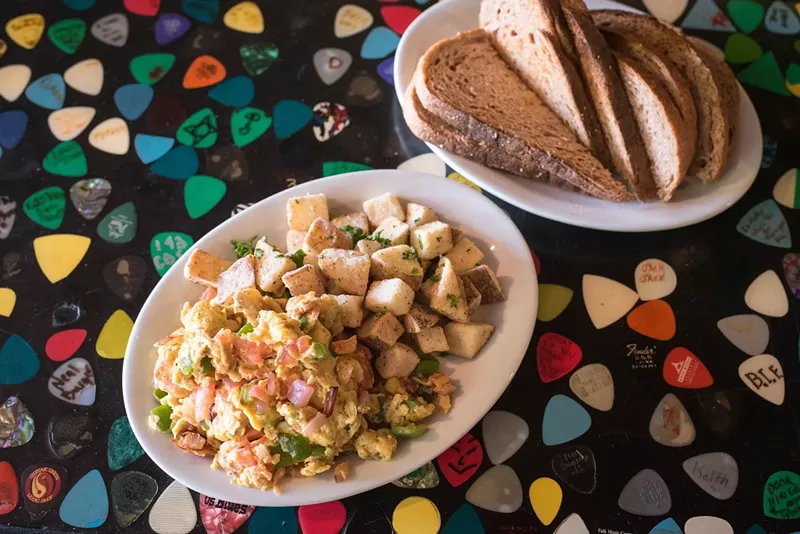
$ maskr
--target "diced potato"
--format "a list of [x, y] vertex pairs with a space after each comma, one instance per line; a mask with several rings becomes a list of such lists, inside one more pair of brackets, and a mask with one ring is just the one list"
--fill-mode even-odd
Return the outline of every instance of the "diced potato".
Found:
[[484, 257], [483, 253], [472, 241], [467, 238], [461, 238], [446, 255], [451, 261], [457, 274], [462, 274], [480, 264]]
[[354, 251], [331, 248], [321, 251], [318, 261], [319, 267], [322, 272], [330, 281], [332, 286], [336, 289], [335, 293], [343, 293], [362, 296], [366, 294], [369, 278], [369, 258]]
[[359, 296], [342, 294], [333, 296], [342, 308], [342, 326], [349, 328], [358, 328], [362, 324], [364, 315], [363, 306], [364, 297]]
[[218, 277], [232, 265], [231, 261], [216, 256], [199, 249], [195, 249], [189, 257], [184, 269], [184, 277], [189, 280], [196, 283], [201, 283], [216, 288], [218, 285]]
[[251, 255], [247, 255], [233, 263], [230, 267], [219, 276], [218, 280], [216, 301], [222, 303], [227, 302], [232, 297], [235, 292], [243, 289], [256, 287], [256, 281], [255, 256]]
[[453, 246], [451, 227], [443, 222], [435, 221], [416, 228], [413, 234], [412, 243], [416, 248], [420, 257], [424, 259], [433, 259], [450, 251]]
[[367, 256], [369, 258], [374, 253], [382, 248], [381, 244], [375, 241], [364, 239], [363, 239], [356, 244], [356, 250]]
[[471, 281], [467, 278], [462, 276], [461, 279], [464, 288], [464, 292], [467, 303], [468, 312], [471, 316], [475, 312], [482, 302], [482, 297]]
[[277, 248], [273, 247], [263, 238], [256, 244], [256, 250], [261, 251], [261, 255], [256, 257], [257, 281], [257, 285], [262, 291], [279, 295], [283, 293], [285, 287], [281, 277], [285, 274], [297, 268], [293, 260], [280, 252]]
[[293, 270], [283, 275], [282, 280], [292, 296], [302, 295], [312, 291], [317, 295], [324, 294], [324, 285], [316, 267], [309, 265], [304, 266]]
[[303, 258], [303, 264], [306, 265], [311, 265], [318, 268], [319, 267], [318, 260], [318, 255], [313, 253], [306, 253], [304, 257]]
[[312, 223], [304, 239], [303, 250], [308, 253], [319, 254], [322, 250], [331, 248], [342, 249], [349, 249], [352, 245], [350, 239], [340, 230], [329, 221], [321, 218], [317, 218]]
[[389, 312], [396, 316], [405, 315], [409, 311], [414, 300], [414, 290], [407, 284], [397, 277], [393, 279], [374, 281], [370, 286], [365, 298], [365, 307], [372, 312]]
[[463, 323], [451, 322], [444, 326], [444, 331], [449, 347], [449, 352], [457, 356], [468, 359], [473, 358], [488, 340], [494, 330], [494, 326], [487, 323]]
[[470, 280], [482, 297], [481, 304], [491, 304], [497, 302], [505, 301], [501, 283], [492, 269], [486, 265], [479, 265], [464, 273], [464, 277]]
[[385, 380], [393, 377], [402, 378], [408, 377], [414, 370], [419, 362], [419, 357], [412, 348], [402, 343], [398, 343], [389, 348], [381, 350], [375, 362], [375, 365], [378, 372]]
[[337, 340], [332, 342], [331, 347], [335, 354], [350, 354], [356, 351], [357, 345], [357, 336], [354, 335], [344, 340]]
[[[331, 221], [337, 228], [341, 229], [344, 227], [348, 227], [360, 229], [366, 237], [369, 233], [369, 221], [365, 213], [361, 212], [353, 213], [336, 217]], [[349, 232], [344, 232], [351, 241], [352, 244], [352, 238]], [[352, 246], [348, 248], [354, 248]]]
[[404, 325], [406, 332], [414, 334], [433, 327], [439, 320], [439, 315], [431, 311], [420, 304], [414, 303], [407, 314], [403, 318]]
[[408, 243], [409, 231], [409, 225], [394, 217], [386, 217], [375, 230], [373, 234], [383, 240], [388, 240], [389, 246], [393, 246]]
[[411, 202], [407, 204], [406, 213], [406, 221], [412, 231], [418, 227], [437, 220], [437, 217], [434, 211], [427, 207], [422, 205]]
[[303, 248], [304, 239], [305, 239], [306, 232], [298, 230], [290, 230], [286, 233], [286, 249], [289, 254], [293, 253], [298, 250]]
[[379, 351], [390, 347], [394, 345], [403, 333], [403, 327], [394, 315], [390, 313], [377, 313], [369, 316], [356, 331], [359, 340], [369, 347]]
[[449, 346], [443, 328], [439, 326], [434, 326], [413, 335], [421, 352], [428, 354], [436, 352], [445, 352], [449, 350]]
[[421, 284], [420, 290], [417, 294], [417, 300], [422, 303], [428, 305], [431, 299], [436, 293], [441, 281], [441, 277], [444, 266], [444, 263], [441, 259], [437, 264], [436, 268], [431, 276]]
[[384, 194], [373, 198], [363, 202], [363, 208], [368, 218], [370, 223], [373, 228], [378, 227], [387, 217], [395, 217], [401, 221], [405, 221], [405, 214], [399, 201], [396, 195], [389, 193]]
[[435, 311], [454, 321], [465, 323], [469, 321], [469, 315], [463, 285], [460, 278], [455, 272], [449, 259], [444, 256], [440, 261], [442, 268], [439, 282], [434, 294], [430, 298], [430, 308]]
[[370, 274], [373, 279], [380, 280], [395, 278], [399, 278], [408, 284], [412, 289], [418, 290], [422, 282], [423, 271], [415, 250], [406, 245], [399, 245], [379, 250], [373, 253], [370, 259]]
[[308, 195], [301, 197], [292, 197], [287, 202], [287, 217], [289, 227], [294, 230], [307, 231], [315, 219], [320, 218], [327, 220], [329, 216], [327, 198], [322, 194]]

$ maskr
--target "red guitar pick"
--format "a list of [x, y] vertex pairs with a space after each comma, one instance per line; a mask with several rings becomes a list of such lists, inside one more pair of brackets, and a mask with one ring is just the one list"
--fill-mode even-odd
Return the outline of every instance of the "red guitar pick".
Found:
[[251, 516], [255, 509], [254, 506], [243, 505], [210, 497], [204, 495], [200, 495], [200, 513], [203, 524], [208, 534], [231, 534], [237, 530]]
[[87, 331], [83, 329], [69, 329], [52, 335], [47, 341], [45, 347], [45, 353], [52, 361], [60, 362], [70, 358], [81, 346], [87, 335]]
[[421, 14], [421, 10], [407, 6], [386, 6], [381, 8], [381, 13], [388, 27], [399, 35], [403, 34], [411, 23]]
[[344, 525], [346, 520], [346, 510], [343, 504], [339, 501], [333, 501], [331, 502], [301, 506], [298, 510], [298, 519], [303, 533], [326, 534], [338, 534]]
[[161, 0], [125, 0], [124, 5], [127, 10], [133, 14], [144, 16], [155, 16], [159, 11]]
[[453, 487], [457, 487], [467, 481], [477, 472], [481, 465], [483, 460], [483, 448], [477, 439], [467, 432], [461, 439], [448, 449], [438, 456], [436, 460], [440, 470], [444, 476]]
[[0, 516], [5, 515], [13, 511], [17, 506], [19, 499], [19, 488], [15, 472], [13, 468], [9, 462], [5, 461], [0, 462]]
[[531, 254], [535, 265], [535, 268], [537, 276], [540, 274], [541, 269], [540, 260], [537, 255], [533, 249], [530, 249]]
[[663, 372], [664, 380], [671, 386], [682, 388], [696, 389], [708, 387], [713, 384], [713, 378], [707, 368], [699, 358], [687, 349], [682, 347], [676, 347], [668, 354], [664, 363]]
[[542, 382], [547, 383], [554, 381], [566, 375], [576, 368], [582, 358], [582, 351], [578, 345], [564, 336], [553, 333], [545, 333], [540, 338], [537, 345], [537, 366]]

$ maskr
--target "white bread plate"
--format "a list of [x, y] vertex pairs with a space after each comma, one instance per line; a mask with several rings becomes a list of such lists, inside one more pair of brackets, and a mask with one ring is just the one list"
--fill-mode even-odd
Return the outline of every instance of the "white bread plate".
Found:
[[[763, 146], [761, 127], [753, 105], [743, 88], [739, 85], [740, 100], [738, 125], [723, 175], [712, 184], [704, 185], [695, 180], [687, 180], [676, 193], [672, 202], [626, 203], [618, 204], [505, 173], [452, 154], [433, 145], [427, 144], [445, 163], [488, 192], [528, 212], [553, 220], [580, 227], [621, 232], [645, 232], [684, 227], [712, 218], [737, 202], [752, 185], [760, 167]], [[396, 93], [401, 103], [418, 62], [430, 46], [441, 40], [478, 27], [480, 0], [444, 0], [421, 14], [404, 33], [395, 55], [394, 78]], [[611, 0], [585, 0], [589, 9], [620, 9], [635, 12], [641, 12]]]
[[[258, 506], [296, 506], [340, 499], [384, 485], [402, 477], [434, 459], [474, 427], [491, 408], [509, 384], [524, 357], [533, 332], [538, 304], [538, 283], [531, 252], [523, 236], [506, 214], [486, 197], [455, 181], [420, 173], [391, 170], [378, 170], [338, 175], [293, 187], [259, 202], [209, 232], [177, 260], [156, 286], [139, 313], [129, 340], [123, 366], [123, 393], [126, 412], [136, 438], [153, 461], [170, 476], [197, 492], [236, 503]], [[157, 356], [154, 344], [180, 326], [179, 314], [183, 303], [196, 301], [205, 288], [185, 280], [183, 273], [185, 262], [195, 247], [234, 261], [235, 257], [230, 241], [266, 235], [279, 244], [287, 232], [286, 202], [291, 197], [322, 193], [327, 196], [332, 215], [362, 211], [362, 201], [388, 192], [395, 193], [403, 203], [414, 201], [430, 207], [444, 221], [460, 229], [477, 244], [486, 255], [485, 263], [496, 270], [506, 293], [506, 302], [480, 307], [473, 320], [494, 323], [496, 329], [489, 341], [472, 361], [450, 356], [441, 358], [442, 369], [449, 374], [457, 385], [451, 412], [447, 416], [438, 412], [429, 421], [429, 431], [420, 438], [402, 440], [392, 461], [365, 461], [350, 453], [346, 458], [351, 463], [350, 478], [343, 483], [334, 483], [332, 470], [319, 476], [291, 478], [283, 485], [284, 495], [233, 485], [224, 471], [212, 470], [210, 459], [197, 457], [178, 448], [171, 441], [171, 435], [152, 430], [148, 425], [149, 413], [157, 405], [153, 395], [153, 369]]]

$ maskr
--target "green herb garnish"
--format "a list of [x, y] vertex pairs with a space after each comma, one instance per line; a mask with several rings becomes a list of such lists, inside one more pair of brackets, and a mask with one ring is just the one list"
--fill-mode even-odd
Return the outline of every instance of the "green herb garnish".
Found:
[[439, 283], [441, 281], [441, 277], [438, 275], [434, 274], [428, 279], [431, 281], [435, 283]]
[[340, 230], [349, 236], [355, 246], [360, 240], [367, 238], [361, 228], [350, 226], [352, 225], [345, 225], [340, 228]]
[[304, 264], [304, 260], [306, 253], [301, 249], [299, 249], [289, 256], [289, 257], [295, 264], [297, 268], [301, 268]]
[[253, 237], [248, 241], [241, 241], [231, 240], [231, 243], [234, 248], [237, 258], [242, 258], [254, 252], [254, 247], [253, 242], [257, 238]]
[[378, 243], [385, 247], [391, 246], [391, 240], [382, 237], [382, 230], [379, 230], [371, 234], [363, 239], [377, 242]]
[[304, 333], [308, 333], [308, 330], [310, 326], [308, 317], [305, 314], [301, 316], [300, 321], [300, 328]]
[[456, 307], [458, 306], [461, 299], [459, 296], [453, 294], [447, 293], [446, 297], [451, 306], [452, 307]]
[[236, 334], [240, 336], [251, 333], [255, 330], [254, 329], [253, 325], [248, 322], [240, 328], [240, 330]]
[[439, 360], [432, 356], [433, 359], [422, 359], [415, 368], [413, 372], [412, 371], [412, 376], [423, 378], [427, 378], [435, 373], [439, 372], [440, 366]]
[[417, 235], [417, 241], [419, 249], [420, 250], [424, 250], [424, 246], [420, 235], [418, 233]]
[[255, 257], [256, 257], [260, 258], [264, 256], [264, 250], [260, 248], [256, 248], [253, 253]]
[[410, 247], [409, 251], [404, 251], [402, 254], [402, 258], [405, 260], [411, 260], [418, 259], [418, 254], [415, 248], [414, 247]]
[[206, 356], [206, 357], [202, 358], [200, 362], [201, 367], [203, 374], [207, 375], [212, 373], [214, 371], [214, 367], [210, 358]]

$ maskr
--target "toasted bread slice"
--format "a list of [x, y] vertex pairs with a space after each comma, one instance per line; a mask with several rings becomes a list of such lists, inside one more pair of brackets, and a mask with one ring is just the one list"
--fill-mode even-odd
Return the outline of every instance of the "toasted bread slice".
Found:
[[415, 90], [421, 104], [427, 111], [474, 141], [507, 154], [514, 154], [529, 168], [544, 170], [553, 178], [569, 183], [602, 198], [617, 201], [626, 201], [633, 198], [591, 154], [587, 148], [580, 144], [572, 133], [525, 84], [503, 60], [493, 46], [488, 33], [478, 29], [466, 32], [434, 44], [420, 60], [416, 77]]

